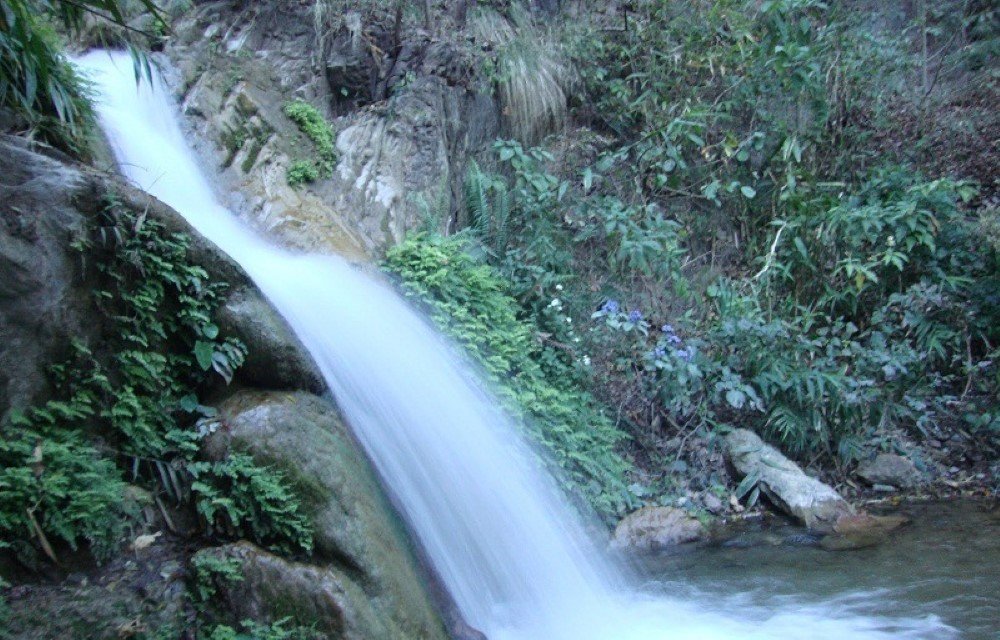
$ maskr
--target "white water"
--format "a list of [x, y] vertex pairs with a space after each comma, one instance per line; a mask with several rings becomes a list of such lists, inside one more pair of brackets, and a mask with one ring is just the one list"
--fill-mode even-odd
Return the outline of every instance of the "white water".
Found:
[[549, 477], [535, 465], [517, 431], [445, 341], [394, 292], [335, 257], [290, 253], [261, 239], [221, 205], [184, 140], [169, 96], [158, 86], [136, 88], [131, 61], [126, 55], [93, 52], [76, 61], [97, 83], [100, 119], [125, 176], [175, 209], [239, 263], [292, 326], [318, 364], [350, 424], [376, 466], [466, 620], [493, 640], [638, 640], [943, 638], [951, 632], [934, 618], [898, 620], [871, 617], [841, 603], [807, 607], [784, 601], [770, 609], [708, 594], [683, 600], [642, 594], [627, 586], [627, 577], [592, 544]]

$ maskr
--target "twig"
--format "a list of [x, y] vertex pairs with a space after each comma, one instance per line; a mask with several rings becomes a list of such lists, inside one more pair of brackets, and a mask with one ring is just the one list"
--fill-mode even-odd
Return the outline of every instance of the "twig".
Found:
[[783, 222], [776, 234], [763, 267], [752, 279], [758, 279], [763, 276], [766, 271], [772, 266], [773, 260], [776, 252], [776, 248], [780, 239], [782, 233], [788, 224]]

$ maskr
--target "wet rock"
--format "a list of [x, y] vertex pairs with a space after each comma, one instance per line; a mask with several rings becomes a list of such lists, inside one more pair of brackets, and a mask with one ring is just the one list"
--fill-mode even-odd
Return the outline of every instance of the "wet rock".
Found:
[[832, 532], [820, 539], [820, 546], [830, 551], [851, 550], [865, 548], [877, 545], [885, 541], [889, 533], [908, 523], [909, 519], [904, 516], [895, 515], [889, 516], [878, 516], [865, 513], [841, 516], [835, 524]]
[[759, 436], [745, 429], [737, 429], [725, 438], [724, 446], [727, 461], [739, 480], [751, 475], [756, 478], [761, 491], [775, 506], [798, 520], [811, 530], [825, 532], [833, 530], [834, 525], [841, 516], [854, 514], [854, 508], [831, 487], [805, 474], [802, 470], [773, 447], [763, 442]]
[[[378, 620], [371, 620], [371, 611], [358, 612], [356, 602], [366, 600], [363, 591], [349, 579], [335, 570], [291, 561], [267, 552], [246, 541], [199, 552], [194, 558], [195, 563], [210, 557], [217, 561], [238, 563], [238, 579], [232, 580], [216, 575], [209, 578], [216, 593], [217, 602], [227, 614], [232, 614], [237, 621], [247, 619], [268, 623], [290, 616], [296, 624], [315, 627], [319, 632], [338, 638], [359, 637], [392, 637]], [[372, 633], [366, 636], [357, 635], [362, 628]]]
[[231, 294], [219, 311], [218, 320], [223, 333], [238, 336], [249, 350], [245, 362], [236, 372], [237, 379], [249, 386], [279, 390], [305, 390], [320, 393], [326, 388], [322, 376], [309, 355], [282, 317], [278, 314], [257, 290], [244, 287]]
[[[206, 454], [221, 458], [230, 449], [245, 451], [260, 463], [275, 467], [286, 475], [314, 526], [315, 553], [324, 570], [333, 571], [337, 578], [324, 578], [331, 589], [339, 585], [338, 607], [343, 610], [345, 629], [369, 629], [363, 634], [344, 637], [445, 639], [444, 626], [426, 590], [406, 534], [365, 457], [332, 405], [311, 393], [242, 391], [235, 394], [218, 407], [225, 429], [221, 429], [206, 443]], [[295, 575], [316, 575], [296, 566]]]
[[91, 337], [99, 325], [90, 293], [83, 283], [82, 254], [72, 249], [73, 242], [85, 237], [85, 218], [72, 201], [84, 188], [83, 175], [63, 163], [25, 149], [13, 138], [0, 139], [0, 423], [12, 408], [22, 408], [37, 401], [47, 390], [47, 368], [66, 357], [72, 340]]
[[671, 507], [644, 507], [628, 515], [617, 525], [610, 543], [611, 549], [644, 552], [650, 552], [669, 548], [680, 544], [697, 541], [705, 535], [704, 528], [700, 521], [690, 516], [683, 510]]
[[871, 485], [890, 485], [901, 489], [912, 488], [919, 485], [922, 480], [922, 476], [912, 461], [905, 457], [894, 454], [881, 453], [872, 460], [862, 463], [857, 470], [857, 475]]
[[712, 493], [705, 493], [703, 500], [706, 509], [713, 514], [721, 514], [725, 509], [724, 505], [721, 499]]

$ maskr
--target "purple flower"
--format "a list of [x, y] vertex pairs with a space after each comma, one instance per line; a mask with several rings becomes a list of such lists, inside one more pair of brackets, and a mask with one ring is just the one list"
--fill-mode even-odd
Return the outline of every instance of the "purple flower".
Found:
[[691, 351], [684, 349], [680, 349], [675, 352], [675, 355], [685, 361], [690, 362], [693, 357], [693, 353]]
[[670, 334], [674, 334], [674, 329], [671, 324], [666, 324], [662, 326], [661, 330], [663, 333]]
[[676, 345], [674, 346], [681, 344], [682, 341], [677, 335], [673, 334], [669, 336], [668, 335], [667, 341], [672, 345]]
[[632, 310], [629, 314], [628, 319], [632, 324], [637, 323], [641, 321], [643, 317], [641, 312], [638, 310]]
[[619, 310], [619, 304], [616, 300], [610, 299], [605, 302], [606, 303], [602, 306], [601, 311], [607, 314], [616, 314]]
[[664, 357], [666, 354], [665, 348], [661, 347], [656, 347], [654, 351], [654, 353], [655, 357], [660, 358]]

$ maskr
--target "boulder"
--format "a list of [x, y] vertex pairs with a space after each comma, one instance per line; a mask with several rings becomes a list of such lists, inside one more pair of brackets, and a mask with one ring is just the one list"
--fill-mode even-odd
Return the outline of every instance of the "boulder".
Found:
[[279, 390], [306, 390], [319, 393], [326, 388], [322, 376], [309, 355], [285, 321], [255, 288], [242, 288], [233, 292], [218, 311], [218, 321], [223, 333], [238, 336], [248, 349], [246, 360], [236, 373], [237, 380], [251, 387]]
[[[346, 638], [445, 638], [444, 626], [425, 587], [426, 578], [420, 571], [404, 529], [384, 494], [370, 465], [333, 406], [320, 397], [304, 392], [286, 393], [243, 390], [219, 405], [220, 417], [224, 425], [205, 445], [208, 456], [219, 458], [233, 448], [250, 454], [260, 463], [276, 467], [287, 476], [313, 525], [317, 560], [337, 576], [328, 580], [329, 589], [339, 590], [337, 607], [343, 611]], [[297, 566], [295, 575], [317, 575]]]
[[[394, 24], [391, 14], [334, 10], [322, 3], [252, 3], [244, 7], [226, 3], [202, 3], [173, 23], [174, 33], [166, 48], [166, 83], [178, 96], [198, 154], [221, 169], [222, 190], [232, 192], [228, 205], [270, 236], [298, 249], [339, 253], [360, 261], [380, 254], [417, 227], [452, 229], [464, 206], [463, 190], [468, 158], [489, 146], [500, 131], [500, 111], [464, 32], [458, 30], [432, 37], [422, 30]], [[307, 185], [288, 186], [286, 172], [293, 161], [316, 159], [314, 146], [282, 111], [291, 99], [304, 99], [324, 113], [336, 133], [337, 161], [332, 174]]]
[[672, 507], [651, 506], [642, 508], [628, 515], [619, 522], [613, 534], [610, 544], [611, 549], [644, 552], [651, 552], [670, 548], [683, 543], [693, 542], [702, 538], [705, 532], [702, 523], [682, 510]]
[[739, 481], [748, 476], [756, 478], [757, 485], [770, 502], [780, 509], [798, 520], [811, 530], [821, 532], [831, 532], [840, 516], [855, 514], [854, 508], [831, 487], [805, 474], [802, 470], [773, 447], [763, 442], [759, 436], [745, 429], [736, 429], [724, 439], [725, 458]]
[[898, 515], [880, 516], [863, 513], [841, 516], [834, 525], [833, 531], [822, 538], [819, 545], [825, 549], [834, 551], [859, 549], [877, 545], [886, 540], [889, 533], [909, 522], [908, 518]]
[[88, 288], [84, 283], [83, 254], [72, 247], [86, 237], [85, 217], [74, 204], [74, 199], [85, 189], [84, 175], [60, 161], [40, 155], [22, 146], [16, 138], [3, 137], [0, 141], [0, 422], [4, 421], [11, 409], [23, 408], [40, 400], [47, 390], [46, 371], [51, 364], [64, 360], [74, 339], [87, 341], [100, 327]]
[[377, 618], [369, 607], [358, 607], [358, 603], [366, 601], [363, 590], [341, 572], [334, 569], [295, 562], [269, 553], [248, 542], [241, 542], [201, 551], [193, 557], [195, 565], [208, 558], [221, 562], [236, 562], [238, 578], [234, 580], [216, 575], [207, 578], [216, 595], [214, 603], [237, 621], [247, 619], [269, 623], [289, 616], [298, 625], [313, 626], [321, 633], [337, 639], [360, 638], [400, 638], [405, 636], [394, 634]]
[[888, 485], [902, 489], [917, 487], [922, 482], [922, 476], [912, 461], [905, 457], [894, 454], [883, 453], [878, 455], [872, 460], [862, 463], [857, 470], [857, 475], [871, 485]]

